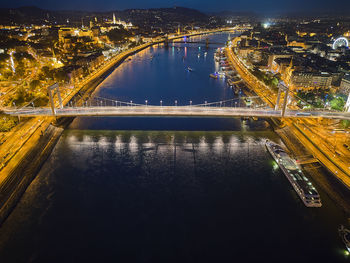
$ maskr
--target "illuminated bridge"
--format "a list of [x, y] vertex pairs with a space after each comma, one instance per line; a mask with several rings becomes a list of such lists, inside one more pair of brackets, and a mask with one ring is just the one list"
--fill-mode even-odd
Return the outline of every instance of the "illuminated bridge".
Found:
[[330, 111], [313, 111], [291, 110], [286, 110], [283, 115], [283, 110], [278, 110], [270, 108], [266, 106], [243, 107], [234, 100], [211, 103], [207, 103], [198, 105], [175, 106], [165, 106], [161, 105], [157, 106], [144, 104], [137, 104], [129, 102], [114, 101], [114, 105], [108, 105], [102, 100], [94, 104], [90, 102], [85, 102], [82, 106], [77, 106], [72, 103], [68, 106], [59, 108], [39, 108], [3, 109], [4, 113], [10, 115], [24, 117], [51, 116], [62, 117], [91, 116], [98, 116], [143, 117], [252, 117], [269, 118], [273, 117], [300, 118], [320, 118], [341, 119], [350, 120], [350, 113]]
[[[36, 108], [32, 102], [33, 107], [11, 108], [6, 108], [2, 109], [3, 114], [22, 117], [52, 116], [61, 117], [92, 116], [146, 117], [244, 117], [252, 117], [269, 118], [274, 117], [279, 118], [283, 117], [288, 118], [324, 118], [350, 120], [350, 112], [344, 112], [324, 110], [292, 110], [287, 108], [288, 94], [288, 90], [284, 99], [280, 110], [277, 106], [273, 109], [262, 102], [258, 96], [252, 97], [240, 97], [218, 102], [208, 102], [206, 101], [202, 104], [197, 104], [193, 105], [191, 100], [188, 105], [178, 105], [177, 99], [172, 106], [163, 105], [162, 99], [158, 105], [149, 105], [147, 99], [144, 104], [138, 104], [131, 101], [127, 102], [105, 98], [97, 97], [84, 101], [79, 100], [78, 103], [72, 98], [65, 107], [60, 94], [58, 85], [56, 84], [48, 88], [51, 105], [52, 107]], [[58, 108], [55, 103], [53, 91], [56, 91], [58, 99]], [[279, 104], [281, 97], [281, 92], [279, 92], [276, 105], [280, 105]]]
[[[179, 106], [97, 106], [88, 106], [86, 107], [67, 107], [55, 110], [55, 114], [53, 114], [49, 108], [26, 109], [16, 110], [11, 110], [3, 111], [7, 114], [15, 116], [27, 117], [46, 116], [68, 117], [83, 116], [106, 116], [133, 117], [139, 116], [144, 117], [198, 117], [257, 117], [268, 118], [275, 117], [279, 118], [282, 117], [282, 110], [266, 109], [259, 109], [239, 107], [217, 107]], [[285, 112], [284, 117], [289, 118], [325, 118], [350, 120], [350, 113], [319, 111], [302, 111], [290, 110]]]

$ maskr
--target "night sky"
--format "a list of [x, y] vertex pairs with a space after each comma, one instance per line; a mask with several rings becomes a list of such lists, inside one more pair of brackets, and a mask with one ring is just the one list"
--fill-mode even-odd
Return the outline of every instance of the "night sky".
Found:
[[214, 0], [130, 0], [51, 0], [0, 0], [0, 7], [15, 7], [32, 5], [47, 9], [83, 10], [107, 11], [108, 10], [121, 10], [129, 8], [146, 8], [163, 7], [182, 6], [197, 9], [203, 11], [221, 11], [225, 10], [238, 11], [252, 11], [264, 13], [285, 12], [290, 12], [299, 11], [303, 12], [318, 11], [341, 11], [349, 13], [350, 11], [350, 0]]

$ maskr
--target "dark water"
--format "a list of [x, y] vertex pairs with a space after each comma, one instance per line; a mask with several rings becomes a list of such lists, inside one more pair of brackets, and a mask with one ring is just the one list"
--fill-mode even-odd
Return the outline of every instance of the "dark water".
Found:
[[[317, 209], [306, 208], [264, 148], [264, 140], [268, 138], [279, 142], [278, 137], [270, 130], [265, 122], [242, 122], [238, 119], [130, 118], [77, 118], [64, 134], [50, 157], [13, 212], [0, 230], [0, 262], [252, 262], [348, 262], [343, 246], [337, 234], [337, 227], [347, 219], [324, 192], [320, 190], [324, 207]], [[207, 57], [198, 57], [198, 52], [205, 52], [205, 48], [189, 47], [185, 50], [183, 45], [179, 49], [154, 48], [146, 50], [121, 66], [101, 85], [96, 95], [140, 102], [147, 98], [154, 105], [161, 99], [169, 104], [175, 99], [184, 104], [188, 100], [199, 102], [204, 100], [213, 101], [232, 97], [230, 90], [221, 82], [208, 79], [208, 74], [214, 70], [213, 48], [207, 50]], [[186, 63], [195, 69], [194, 74], [185, 71], [183, 57], [186, 52]], [[211, 37], [224, 40], [228, 36], [224, 34]]]

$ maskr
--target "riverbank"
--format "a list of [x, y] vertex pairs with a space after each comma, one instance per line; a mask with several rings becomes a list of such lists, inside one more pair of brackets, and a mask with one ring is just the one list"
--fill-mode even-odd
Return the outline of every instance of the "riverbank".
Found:
[[9, 165], [4, 168], [4, 170], [7, 174], [6, 181], [1, 184], [0, 191], [0, 225], [4, 222], [21, 197], [40, 169], [42, 165], [48, 158], [60, 137], [64, 129], [56, 127], [50, 124], [47, 128], [44, 133], [37, 132], [33, 135], [32, 142], [36, 142], [33, 147], [25, 145], [32, 148], [22, 156], [17, 156], [17, 158], [23, 157], [13, 167]]

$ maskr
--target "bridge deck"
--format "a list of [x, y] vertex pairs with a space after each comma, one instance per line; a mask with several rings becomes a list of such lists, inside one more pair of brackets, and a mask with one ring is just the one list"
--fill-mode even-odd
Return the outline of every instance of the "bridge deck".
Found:
[[[131, 116], [161, 116], [198, 117], [263, 117], [267, 118], [274, 117], [281, 117], [281, 112], [280, 110], [252, 108], [232, 107], [214, 107], [182, 106], [113, 106], [103, 106], [101, 107], [68, 107], [61, 109], [56, 109], [56, 116], [68, 117], [75, 116]], [[292, 118], [321, 118], [344, 119], [350, 120], [350, 113], [340, 112], [310, 111], [299, 111], [291, 110], [285, 112], [285, 117]], [[50, 108], [33, 108], [35, 109], [5, 110], [5, 114], [24, 117], [47, 116], [52, 116], [52, 112]]]

